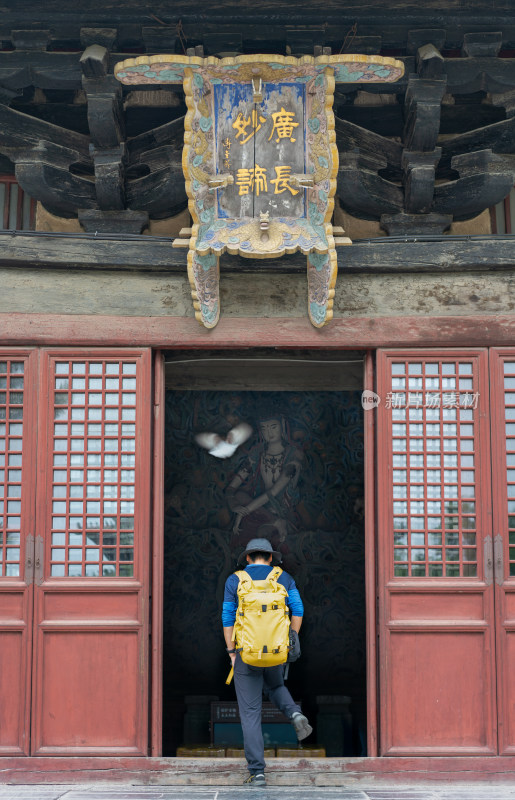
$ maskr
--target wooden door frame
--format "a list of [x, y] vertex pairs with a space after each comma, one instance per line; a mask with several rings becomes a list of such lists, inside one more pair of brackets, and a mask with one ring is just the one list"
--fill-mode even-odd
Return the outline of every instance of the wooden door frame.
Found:
[[[489, 366], [491, 402], [491, 439], [493, 515], [493, 551], [496, 610], [497, 697], [499, 726], [499, 754], [504, 757], [515, 755], [514, 738], [514, 716], [509, 710], [511, 701], [508, 679], [509, 667], [508, 638], [513, 640], [514, 634], [513, 618], [511, 611], [515, 594], [515, 579], [510, 575], [509, 542], [509, 534], [506, 529], [507, 495], [506, 491], [507, 481], [506, 441], [504, 433], [506, 421], [504, 398], [505, 391], [503, 365], [505, 358], [515, 362], [515, 347], [509, 348], [491, 348]], [[499, 552], [499, 536], [502, 537], [501, 552]]]
[[[365, 600], [366, 622], [366, 665], [367, 673], [366, 684], [367, 706], [367, 756], [378, 757], [379, 712], [377, 630], [376, 597], [378, 590], [377, 580], [376, 501], [376, 445], [375, 441], [376, 429], [376, 416], [374, 408], [364, 407], [364, 487], [365, 541]], [[375, 372], [374, 353], [370, 350], [366, 352], [364, 371], [364, 392], [374, 392], [376, 379]]]
[[151, 547], [151, 615], [150, 648], [151, 666], [150, 671], [151, 683], [150, 706], [150, 756], [162, 756], [163, 688], [163, 671], [164, 577], [164, 464], [165, 442], [165, 367], [164, 354], [157, 350], [154, 355], [154, 395], [152, 476], [153, 482], [152, 491], [153, 513]]
[[[0, 349], [0, 359], [24, 360], [22, 464], [22, 482], [20, 541], [19, 574], [18, 578], [11, 578], [3, 574], [0, 580], [0, 597], [10, 596], [11, 602], [7, 604], [6, 617], [0, 621], [1, 632], [17, 635], [21, 638], [19, 668], [20, 678], [20, 694], [23, 689], [23, 696], [19, 698], [18, 717], [18, 743], [3, 748], [4, 755], [28, 756], [30, 752], [32, 662], [33, 656], [34, 626], [34, 541], [36, 533], [36, 508], [35, 491], [36, 481], [37, 425], [33, 423], [37, 416], [38, 398], [39, 353], [36, 348], [6, 347]], [[6, 485], [9, 465], [6, 457], [5, 465]], [[4, 440], [8, 441], [8, 430]], [[9, 425], [9, 418], [4, 422]], [[11, 685], [10, 690], [15, 691]]]
[[[164, 560], [163, 544], [164, 530], [164, 462], [165, 388], [164, 355], [159, 349], [155, 352], [154, 401], [154, 514], [152, 562], [153, 566], [152, 593], [157, 600], [152, 607], [152, 640], [156, 631], [159, 638], [151, 645], [152, 661], [151, 674], [154, 682], [151, 694], [151, 755], [162, 755], [162, 710], [159, 706], [162, 701], [163, 615], [163, 582]], [[375, 414], [363, 412], [364, 446], [365, 534], [365, 584], [366, 654], [367, 740], [367, 755], [377, 756], [378, 721], [376, 620], [376, 571], [375, 478]], [[375, 379], [373, 351], [365, 351], [362, 389], [373, 389]], [[186, 347], [182, 342], [180, 348], [169, 347], [170, 351]], [[216, 349], [236, 349], [234, 345]], [[253, 356], [245, 349], [251, 361]], [[349, 348], [338, 348], [343, 352]], [[203, 347], [199, 352], [199, 358], [202, 353]]]
[[[393, 577], [393, 538], [379, 534], [378, 556], [379, 634], [380, 675], [381, 679], [379, 712], [382, 716], [380, 754], [389, 758], [425, 756], [429, 758], [441, 755], [447, 757], [496, 757], [497, 749], [495, 635], [495, 614], [493, 588], [488, 586], [483, 565], [484, 555], [483, 542], [477, 544], [477, 559], [478, 569], [476, 578], [416, 577]], [[485, 659], [490, 671], [490, 694], [485, 703], [485, 726], [487, 742], [483, 745], [459, 748], [445, 745], [441, 752], [436, 748], [431, 753], [429, 746], [401, 746], [393, 744], [392, 704], [389, 700], [389, 666], [387, 660], [393, 651], [388, 637], [401, 631], [418, 632], [418, 624], [422, 633], [436, 631], [442, 634], [479, 631], [484, 628], [487, 644], [485, 648]], [[390, 386], [388, 364], [393, 359], [410, 360], [438, 358], [460, 360], [469, 357], [477, 359], [477, 388], [479, 395], [485, 398], [485, 406], [478, 413], [476, 434], [483, 457], [476, 466], [476, 487], [481, 486], [481, 507], [477, 510], [478, 528], [486, 538], [491, 529], [490, 457], [488, 348], [452, 347], [443, 349], [419, 348], [381, 348], [378, 352], [378, 384], [382, 390]], [[468, 594], [483, 593], [483, 607], [478, 621], [461, 618], [448, 620], [430, 617], [428, 621], [394, 619], [391, 609], [391, 597], [411, 594], [421, 596], [431, 591], [436, 595]], [[387, 455], [391, 434], [384, 425], [378, 427], [378, 469], [380, 457], [382, 467], [377, 476], [378, 519], [393, 519], [393, 496], [390, 491], [390, 463]], [[461, 583], [450, 583], [457, 580]]]
[[[42, 398], [36, 411], [39, 450], [37, 460], [37, 494], [42, 492], [44, 497], [48, 497], [47, 487], [52, 481], [48, 468], [47, 456], [52, 438], [50, 427], [53, 391], [50, 382], [52, 360], [60, 358], [75, 360], [96, 358], [110, 360], [122, 358], [134, 358], [139, 360], [139, 385], [136, 389], [137, 405], [140, 410], [140, 431], [136, 433], [136, 470], [140, 476], [139, 489], [143, 498], [135, 514], [135, 529], [141, 532], [141, 545], [136, 549], [135, 570], [133, 578], [92, 578], [82, 577], [79, 585], [76, 578], [53, 578], [45, 573], [40, 588], [35, 592], [33, 636], [31, 750], [35, 757], [58, 757], [65, 748], [58, 746], [46, 747], [42, 741], [42, 713], [44, 693], [42, 689], [42, 664], [43, 641], [45, 632], [73, 630], [73, 621], [46, 620], [46, 597], [84, 592], [93, 595], [101, 594], [127, 596], [136, 595], [137, 612], [134, 619], [114, 619], [108, 623], [114, 632], [138, 631], [138, 663], [134, 664], [137, 681], [138, 694], [134, 708], [137, 718], [134, 743], [125, 747], [105, 748], [110, 756], [114, 750], [129, 756], [148, 753], [149, 697], [148, 693], [150, 673], [148, 639], [149, 621], [150, 568], [149, 557], [151, 538], [151, 472], [149, 467], [151, 456], [151, 401], [146, 399], [151, 383], [151, 352], [149, 348], [81, 347], [63, 345], [58, 348], [41, 348], [39, 352], [40, 367], [38, 384], [41, 390], [48, 389], [48, 396]], [[75, 753], [62, 752], [65, 758], [86, 755], [96, 756], [100, 747], [79, 744]], [[41, 502], [36, 510], [36, 522], [40, 535], [46, 530], [46, 504]], [[94, 620], [82, 628], [93, 634], [103, 633], [107, 628], [102, 620]], [[43, 565], [48, 564], [47, 555], [51, 546], [48, 538], [44, 537], [42, 555]]]

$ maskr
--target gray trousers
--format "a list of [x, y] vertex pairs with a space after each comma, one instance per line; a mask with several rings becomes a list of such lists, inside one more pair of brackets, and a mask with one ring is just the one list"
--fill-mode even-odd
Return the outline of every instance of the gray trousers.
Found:
[[245, 664], [237, 652], [234, 668], [234, 680], [243, 734], [245, 756], [247, 760], [249, 772], [255, 774], [263, 772], [265, 767], [264, 754], [264, 744], [261, 724], [262, 694], [264, 689], [269, 698], [289, 720], [295, 712], [301, 712], [300, 707], [294, 702], [290, 693], [284, 684], [284, 664], [273, 667], [256, 667]]

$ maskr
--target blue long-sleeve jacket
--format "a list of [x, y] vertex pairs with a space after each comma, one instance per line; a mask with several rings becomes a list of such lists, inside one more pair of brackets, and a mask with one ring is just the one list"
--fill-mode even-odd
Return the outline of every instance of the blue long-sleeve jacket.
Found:
[[[238, 603], [237, 591], [239, 583], [238, 576], [234, 573], [228, 577], [225, 586], [222, 614], [222, 619], [223, 627], [232, 627], [235, 622]], [[286, 602], [293, 616], [302, 617], [304, 612], [303, 604], [294, 580], [288, 573], [283, 571], [278, 580], [286, 589], [288, 593]], [[272, 569], [271, 566], [264, 564], [250, 564], [245, 568], [253, 580], [265, 580]]]

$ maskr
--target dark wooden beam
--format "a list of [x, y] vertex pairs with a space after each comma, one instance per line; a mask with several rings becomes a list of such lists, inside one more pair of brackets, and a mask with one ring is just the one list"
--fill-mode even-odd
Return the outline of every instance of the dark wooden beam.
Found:
[[107, 48], [99, 45], [90, 45], [81, 56], [80, 62], [83, 73], [82, 84], [88, 99], [88, 121], [91, 139], [90, 150], [93, 156], [96, 196], [99, 208], [106, 211], [125, 210], [125, 181], [126, 149], [124, 141], [125, 135], [121, 86], [112, 75], [108, 75], [109, 55]]
[[[11, 29], [24, 29], [35, 26], [51, 30], [51, 48], [62, 48], [63, 44], [80, 47], [81, 28], [116, 28], [118, 46], [137, 49], [144, 48], [146, 40], [152, 53], [157, 45], [160, 52], [174, 52], [177, 24], [181, 19], [187, 44], [203, 43], [208, 35], [240, 33], [246, 52], [255, 43], [270, 44], [271, 34], [284, 46], [287, 28], [312, 26], [326, 31], [326, 43], [339, 50], [347, 32], [358, 19], [358, 38], [380, 38], [383, 48], [405, 50], [412, 31], [444, 30], [443, 46], [450, 50], [463, 48], [464, 35], [471, 32], [503, 32], [503, 48], [508, 49], [515, 43], [514, 5], [512, 0], [494, 4], [485, 0], [463, 3], [452, 0], [414, 4], [405, 0], [389, 3], [385, 0], [352, 0], [344, 5], [338, 0], [308, 2], [291, 0], [253, 4], [244, 0], [238, 4], [233, 0], [224, 0], [212, 5], [186, 0], [172, 4], [163, 0], [155, 0], [150, 8], [139, 2], [82, 2], [65, 6], [57, 0], [42, 3], [35, 0], [19, 0], [4, 5], [1, 23], [3, 41], [9, 41]], [[153, 28], [158, 42], [143, 32]]]
[[377, 163], [377, 156], [375, 162], [368, 157], [352, 152], [347, 152], [341, 156], [337, 180], [337, 193], [343, 207], [355, 216], [367, 219], [379, 219], [382, 214], [400, 212], [403, 208], [404, 197], [403, 188], [390, 181], [384, 179], [377, 174], [378, 170], [386, 167], [385, 161]]
[[429, 80], [437, 80], [443, 78], [445, 67], [445, 62], [443, 57], [437, 48], [432, 43], [428, 43], [419, 48], [417, 52], [417, 72], [420, 77]]
[[452, 171], [451, 163], [454, 156], [462, 155], [467, 153], [489, 149], [498, 154], [506, 154], [515, 153], [515, 116], [511, 118], [452, 137], [441, 142], [441, 156], [438, 166], [438, 177], [449, 177]]
[[403, 140], [408, 150], [432, 152], [435, 148], [440, 128], [440, 112], [441, 102], [446, 90], [446, 81], [438, 79], [426, 79], [412, 75], [409, 79], [405, 102], [405, 110], [406, 120]]
[[496, 156], [489, 149], [478, 152], [455, 156], [450, 165], [461, 175], [458, 180], [435, 186], [434, 199], [431, 209], [436, 214], [451, 214], [455, 220], [465, 220], [474, 217], [486, 208], [492, 207], [508, 195], [513, 187], [515, 179], [515, 155]]
[[[334, 319], [321, 330], [311, 325], [308, 318], [274, 317], [270, 318], [222, 317], [214, 330], [206, 330], [192, 317], [165, 315], [152, 317], [13, 313], [0, 315], [0, 329], [3, 346], [64, 346], [151, 347], [176, 351], [182, 348], [195, 349], [255, 348], [256, 344], [287, 349], [353, 350], [386, 347], [513, 347], [515, 343], [515, 316], [511, 314], [472, 315], [343, 317]], [[399, 782], [406, 781], [408, 775], [419, 781], [430, 768], [433, 781], [438, 776], [447, 781], [456, 780], [460, 763], [466, 781], [497, 774], [499, 780], [506, 780], [507, 760], [513, 765], [512, 757], [459, 758], [380, 758], [378, 762], [389, 761], [388, 767], [377, 763], [377, 775], [383, 778], [388, 768]], [[103, 781], [108, 768], [112, 780], [117, 773], [125, 782], [131, 777], [139, 783], [149, 780], [145, 773], [144, 759], [75, 757], [73, 779], [79, 782], [95, 781], [95, 768], [91, 762], [97, 762], [96, 778]], [[49, 763], [46, 771], [42, 769], [41, 756], [34, 765], [35, 759], [6, 757], [4, 778], [11, 783], [37, 783], [43, 779], [63, 783], [70, 780], [69, 766], [57, 757], [46, 759]], [[351, 776], [356, 780], [372, 773], [371, 758], [340, 760], [336, 758], [307, 760], [302, 758], [303, 776], [321, 767], [334, 772], [346, 787]], [[213, 772], [241, 769], [241, 760], [204, 759], [194, 772], [206, 771], [204, 778], [197, 778], [198, 782], [213, 786]], [[179, 771], [177, 783], [183, 782], [186, 766], [180, 758], [162, 759], [152, 758], [152, 768], [165, 769], [164, 784], [171, 786], [173, 770]], [[287, 777], [293, 768], [292, 759], [288, 759]], [[152, 776], [152, 784], [159, 782]], [[118, 762], [118, 774], [114, 762]]]
[[95, 185], [90, 181], [71, 174], [67, 167], [62, 168], [55, 165], [50, 158], [48, 162], [38, 157], [22, 157], [16, 163], [15, 174], [20, 185], [30, 196], [38, 199], [44, 206], [48, 210], [55, 215], [67, 218], [76, 217], [78, 209], [94, 208], [97, 204], [95, 189]]
[[447, 78], [448, 91], [454, 94], [468, 94], [479, 91], [494, 93], [506, 91], [514, 86], [515, 76], [515, 59], [508, 59], [493, 57], [470, 57], [472, 58], [450, 59], [445, 59], [445, 74]]
[[464, 35], [463, 51], [466, 56], [474, 58], [475, 57], [497, 57], [502, 46], [502, 41], [503, 37], [501, 31], [489, 32], [482, 32], [468, 33]]
[[515, 89], [511, 89], [501, 93], [494, 93], [492, 96], [492, 101], [493, 105], [504, 109], [507, 118], [511, 118], [515, 116]]
[[95, 176], [95, 182], [94, 186], [99, 209], [108, 211], [121, 210], [125, 209], [125, 146], [123, 142], [117, 147], [97, 149], [92, 147]]
[[184, 138], [184, 118], [182, 117], [127, 140], [129, 177], [131, 168], [139, 168], [147, 170], [148, 174], [126, 180], [127, 207], [146, 211], [153, 216], [173, 216], [188, 206], [182, 167], [182, 150]]
[[336, 141], [340, 153], [358, 151], [365, 156], [377, 159], [378, 153], [387, 164], [380, 169], [387, 169], [395, 172], [400, 179], [403, 148], [402, 144], [349, 121], [335, 117]]
[[403, 154], [404, 183], [405, 193], [405, 210], [411, 214], [418, 214], [429, 212], [433, 199], [435, 180], [436, 167], [440, 159], [441, 149], [437, 148], [431, 152], [422, 152], [405, 150]]
[[[151, 169], [150, 173], [145, 176], [128, 180], [126, 186], [126, 199], [128, 207], [146, 211], [153, 217], [173, 216], [187, 207], [188, 199], [186, 194], [184, 178], [181, 164], [177, 157], [177, 152], [171, 148], [159, 148], [149, 153], [145, 161], [146, 165]], [[168, 160], [160, 166], [164, 152], [168, 154]]]
[[91, 164], [89, 149], [89, 139], [77, 133], [34, 118], [14, 110], [4, 105], [0, 105], [0, 152], [16, 165], [16, 176], [23, 189], [32, 197], [42, 202], [45, 207], [53, 213], [66, 217], [75, 216], [78, 208], [90, 208], [95, 206], [95, 186], [91, 181], [71, 173], [69, 168], [73, 165], [86, 167]]
[[130, 163], [145, 163], [146, 154], [164, 145], [172, 147], [181, 151], [184, 140], [184, 115], [179, 118], [174, 119], [161, 126], [155, 127], [137, 136], [128, 139], [127, 145]]
[[452, 221], [452, 214], [445, 215], [430, 213], [421, 213], [415, 214], [402, 212], [397, 214], [388, 214], [382, 215], [380, 220], [382, 228], [391, 236], [395, 237], [421, 235], [440, 235], [450, 228]]
[[85, 49], [92, 45], [99, 45], [104, 47], [111, 51], [113, 48], [117, 38], [118, 32], [116, 27], [81, 27], [80, 32], [80, 46]]
[[48, 29], [24, 29], [20, 30], [11, 30], [11, 41], [13, 45], [17, 50], [34, 52], [46, 50], [51, 40], [51, 31]]
[[44, 52], [25, 52], [16, 50], [11, 52], [0, 52], [0, 83], [16, 90], [25, 88], [32, 85], [44, 89], [65, 89], [74, 91], [80, 88], [82, 75], [79, 64], [79, 54]]
[[148, 225], [148, 214], [143, 212], [126, 210], [120, 211], [107, 211], [96, 209], [79, 211], [78, 218], [84, 230], [88, 233], [93, 233], [96, 235], [104, 233], [117, 234], [134, 234], [139, 235]]
[[435, 48], [439, 53], [445, 46], [447, 38], [447, 31], [445, 27], [436, 28], [432, 27], [430, 28], [421, 28], [408, 31], [407, 38], [407, 53], [410, 55], [417, 55], [417, 51], [429, 45]]
[[107, 74], [109, 63], [109, 51], [105, 47], [98, 44], [92, 44], [86, 48], [80, 58], [80, 65], [84, 78], [89, 79], [99, 79], [104, 78]]
[[[101, 236], [0, 232], [0, 266], [13, 268], [70, 269], [93, 269], [186, 272], [186, 251], [172, 248], [172, 239], [132, 235], [107, 235]], [[515, 270], [515, 250], [513, 236], [457, 237], [453, 236], [404, 238], [393, 240], [386, 238], [358, 241], [338, 251], [339, 274], [343, 280], [345, 273], [390, 273], [445, 272]], [[276, 260], [255, 260], [226, 255], [221, 258], [222, 271], [257, 272], [304, 272], [306, 268], [306, 257], [297, 254]]]
[[118, 146], [125, 138], [125, 129], [122, 104], [122, 96], [121, 87], [115, 85], [111, 75], [101, 81], [86, 79], [82, 82], [88, 98], [88, 122], [92, 142], [96, 148], [112, 148]]
[[41, 142], [50, 142], [54, 147], [53, 156], [57, 164], [68, 166], [72, 163], [90, 164], [89, 143], [89, 138], [83, 135], [70, 130], [33, 117], [29, 115], [0, 104], [0, 152], [5, 154], [14, 161], [27, 151], [36, 152], [41, 148]]

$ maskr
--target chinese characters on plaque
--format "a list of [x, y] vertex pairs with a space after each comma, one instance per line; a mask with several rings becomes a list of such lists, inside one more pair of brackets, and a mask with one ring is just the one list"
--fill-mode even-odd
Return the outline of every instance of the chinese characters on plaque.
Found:
[[234, 183], [217, 192], [217, 212], [220, 219], [259, 218], [261, 213], [268, 213], [270, 219], [285, 217], [302, 217], [306, 215], [305, 190], [292, 184], [290, 180], [292, 175], [305, 173], [304, 109], [305, 103], [305, 84], [275, 84], [266, 82], [262, 84], [261, 103], [254, 103], [253, 84], [219, 84], [214, 86], [215, 128], [218, 145], [218, 172], [228, 172], [234, 177]]

